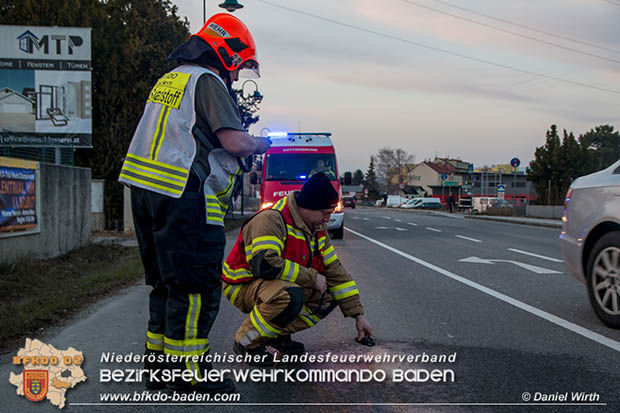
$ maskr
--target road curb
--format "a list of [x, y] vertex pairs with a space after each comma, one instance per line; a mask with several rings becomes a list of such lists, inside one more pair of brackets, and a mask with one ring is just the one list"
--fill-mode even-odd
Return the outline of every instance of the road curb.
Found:
[[521, 220], [517, 219], [500, 217], [496, 216], [484, 216], [466, 215], [463, 217], [470, 219], [477, 219], [515, 224], [544, 227], [560, 229], [562, 228], [562, 223], [560, 222], [537, 221]]

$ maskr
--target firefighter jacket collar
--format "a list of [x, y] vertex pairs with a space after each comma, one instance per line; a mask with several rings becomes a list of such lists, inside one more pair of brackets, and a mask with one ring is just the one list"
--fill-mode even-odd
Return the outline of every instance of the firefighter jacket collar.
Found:
[[314, 231], [310, 229], [303, 219], [299, 210], [299, 208], [295, 199], [295, 194], [300, 192], [298, 191], [292, 191], [287, 197], [287, 203], [289, 207], [295, 226], [300, 229], [307, 233], [309, 239], [313, 239], [316, 233], [322, 231], [327, 231], [327, 224], [322, 224]]

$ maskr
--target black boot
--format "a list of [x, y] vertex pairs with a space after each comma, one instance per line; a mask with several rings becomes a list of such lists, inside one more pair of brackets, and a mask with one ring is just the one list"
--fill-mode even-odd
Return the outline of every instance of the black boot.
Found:
[[158, 390], [162, 389], [166, 387], [166, 383], [162, 379], [162, 375], [161, 371], [166, 368], [167, 368], [167, 364], [162, 361], [157, 361], [157, 360], [161, 355], [162, 360], [164, 355], [163, 351], [156, 351], [147, 349], [144, 354], [151, 357], [149, 358], [155, 358], [155, 361], [150, 361], [148, 356], [145, 360], [144, 365], [144, 369], [151, 371], [159, 371], [153, 374], [155, 380], [151, 380], [151, 375], [150, 373], [146, 375], [145, 384], [145, 388], [152, 390]]
[[247, 348], [235, 341], [233, 345], [233, 352], [238, 355], [242, 355], [244, 356], [249, 355], [253, 356], [249, 359], [244, 359], [244, 362], [250, 366], [265, 367], [273, 366], [274, 362], [273, 355], [266, 351], [265, 345], [262, 344], [257, 347], [253, 348]]
[[266, 344], [283, 354], [303, 354], [305, 351], [305, 347], [303, 343], [292, 340], [291, 335], [281, 335], [276, 338], [271, 340]]

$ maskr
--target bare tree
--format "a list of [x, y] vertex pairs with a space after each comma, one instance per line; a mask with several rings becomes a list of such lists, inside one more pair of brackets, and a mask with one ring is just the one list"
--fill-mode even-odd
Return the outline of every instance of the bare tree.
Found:
[[406, 182], [408, 173], [411, 169], [415, 160], [415, 156], [400, 148], [393, 149], [389, 147], [385, 147], [379, 150], [376, 156], [377, 162], [377, 168], [378, 176], [385, 179], [387, 183], [387, 193], [392, 192], [400, 182]]

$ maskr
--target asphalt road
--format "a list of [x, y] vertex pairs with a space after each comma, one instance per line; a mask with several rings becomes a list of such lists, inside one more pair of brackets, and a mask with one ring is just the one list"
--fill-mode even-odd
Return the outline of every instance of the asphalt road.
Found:
[[[351, 362], [320, 362], [277, 366], [290, 371], [365, 370], [381, 375], [368, 382], [284, 382], [239, 382], [240, 403], [202, 407], [222, 411], [246, 409], [265, 411], [277, 410], [324, 411], [542, 411], [578, 411], [611, 412], [620, 410], [620, 332], [602, 326], [591, 310], [585, 288], [565, 270], [556, 229], [466, 219], [439, 214], [387, 209], [346, 209], [344, 240], [334, 240], [338, 256], [357, 282], [367, 316], [374, 329], [378, 345], [369, 349], [354, 342], [355, 330], [353, 319], [344, 319], [338, 310], [312, 329], [297, 334], [295, 338], [304, 342], [310, 354], [410, 356], [415, 360], [383, 360]], [[103, 352], [142, 354], [144, 344], [148, 287], [137, 286], [114, 298], [100, 303], [66, 327], [39, 338], [61, 349], [71, 346], [83, 352], [86, 359], [84, 370], [89, 379], [68, 392], [66, 411], [191, 411], [199, 407], [190, 405], [100, 405], [100, 393], [133, 393], [144, 389], [139, 383], [99, 383], [100, 369], [142, 367], [134, 363], [103, 363], [100, 359]], [[213, 353], [230, 353], [234, 333], [244, 316], [224, 300], [210, 339]], [[58, 411], [46, 401], [36, 406], [15, 394], [14, 387], [8, 384], [9, 371], [17, 371], [5, 355], [0, 373], [8, 382], [0, 387], [1, 411]], [[439, 370], [437, 381], [421, 379], [425, 371]], [[394, 375], [408, 370], [410, 382], [397, 382]], [[455, 358], [435, 363], [422, 357], [434, 355]], [[240, 364], [218, 364], [219, 369], [245, 370]], [[230, 233], [229, 248], [236, 235]], [[571, 400], [579, 394], [583, 401]]]

